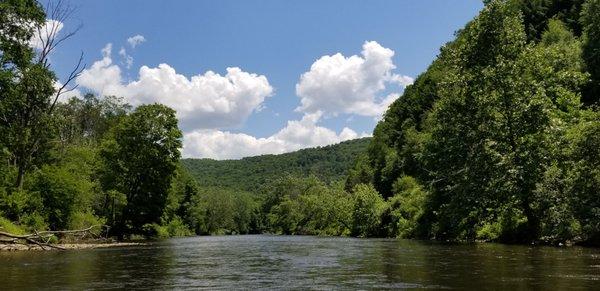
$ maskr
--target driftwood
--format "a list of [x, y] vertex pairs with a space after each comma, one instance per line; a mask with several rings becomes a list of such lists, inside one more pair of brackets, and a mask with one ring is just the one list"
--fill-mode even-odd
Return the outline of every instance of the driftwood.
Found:
[[69, 234], [80, 238], [84, 238], [87, 236], [93, 236], [91, 230], [100, 226], [95, 225], [89, 227], [85, 229], [75, 230], [49, 231], [36, 231], [32, 234], [18, 235], [0, 231], [0, 243], [7, 244], [13, 244], [34, 245], [39, 246], [42, 250], [53, 249], [66, 250], [59, 245], [50, 243], [50, 241], [54, 236], [59, 235], [65, 235]]

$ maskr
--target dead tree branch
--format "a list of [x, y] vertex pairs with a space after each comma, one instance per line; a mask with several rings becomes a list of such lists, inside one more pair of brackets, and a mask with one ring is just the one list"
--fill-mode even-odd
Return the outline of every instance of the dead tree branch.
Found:
[[0, 231], [0, 243], [9, 244], [38, 245], [42, 250], [51, 249], [55, 249], [64, 250], [66, 249], [59, 245], [50, 243], [51, 237], [58, 235], [72, 235], [77, 236], [83, 238], [89, 235], [93, 235], [92, 230], [99, 227], [98, 225], [94, 225], [87, 228], [78, 230], [47, 231], [40, 231], [42, 232], [35, 231], [34, 233], [30, 234], [19, 235], [6, 232]]

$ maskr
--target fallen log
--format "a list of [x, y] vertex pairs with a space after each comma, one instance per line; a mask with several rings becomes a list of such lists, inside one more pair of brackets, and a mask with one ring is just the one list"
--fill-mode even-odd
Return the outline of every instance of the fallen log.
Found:
[[31, 234], [19, 235], [6, 232], [0, 231], [0, 243], [11, 244], [38, 245], [42, 250], [46, 250], [46, 248], [53, 249], [65, 250], [66, 249], [56, 244], [49, 243], [53, 236], [58, 235], [65, 235], [67, 234], [84, 237], [88, 235], [92, 235], [91, 230], [100, 226], [94, 225], [85, 229], [75, 230], [46, 231], [39, 232], [37, 231]]

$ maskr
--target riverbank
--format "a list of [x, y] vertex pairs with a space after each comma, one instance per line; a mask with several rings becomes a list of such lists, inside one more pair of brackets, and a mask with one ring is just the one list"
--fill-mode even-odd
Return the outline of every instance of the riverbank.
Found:
[[141, 242], [112, 242], [110, 243], [72, 243], [56, 244], [49, 246], [44, 245], [44, 246], [32, 244], [10, 244], [0, 243], [0, 251], [39, 251], [62, 250], [79, 250], [88, 249], [111, 248], [124, 247], [135, 246], [139, 246], [147, 243]]

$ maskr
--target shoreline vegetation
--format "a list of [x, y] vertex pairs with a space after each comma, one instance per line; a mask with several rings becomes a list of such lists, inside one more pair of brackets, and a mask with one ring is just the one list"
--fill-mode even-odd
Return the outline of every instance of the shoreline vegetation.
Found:
[[[57, 78], [47, 59], [56, 46], [74, 34], [50, 34], [42, 48], [31, 48], [31, 38], [40, 33], [49, 17], [63, 23], [73, 12], [62, 0], [44, 8], [35, 0], [0, 1], [0, 231], [11, 234], [0, 239], [17, 239], [39, 248], [70, 242], [59, 237], [64, 230], [86, 230], [93, 237], [105, 237], [124, 242], [137, 238], [162, 238], [197, 235], [266, 233], [366, 237], [388, 237], [445, 241], [600, 246], [600, 16], [600, 0], [556, 1], [486, 0], [482, 11], [441, 48], [436, 60], [390, 106], [370, 138], [280, 155], [268, 155], [232, 161], [181, 158], [182, 136], [175, 110], [160, 104], [145, 104], [134, 108], [121, 97], [87, 94], [80, 98], [69, 96], [70, 83], [85, 69], [80, 60], [60, 89], [55, 89]], [[93, 244], [64, 244], [68, 248], [100, 246]], [[108, 228], [88, 228], [105, 224]]]
[[0, 243], [0, 251], [10, 252], [19, 251], [37, 251], [66, 250], [81, 250], [88, 249], [111, 248], [127, 247], [136, 246], [141, 246], [146, 244], [146, 242], [113, 242], [93, 243], [83, 242], [81, 243], [63, 243], [53, 244], [53, 247], [42, 247], [38, 245], [10, 244]]
[[112, 239], [98, 236], [99, 232], [95, 229], [100, 229], [103, 227], [94, 225], [84, 229], [76, 230], [46, 231], [37, 231], [27, 234], [15, 234], [3, 231], [3, 228], [0, 228], [0, 251], [12, 251], [35, 250], [73, 250], [84, 249], [131, 246], [142, 245], [148, 242], [142, 241], [116, 241]]

